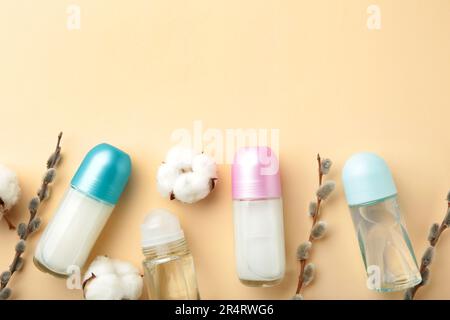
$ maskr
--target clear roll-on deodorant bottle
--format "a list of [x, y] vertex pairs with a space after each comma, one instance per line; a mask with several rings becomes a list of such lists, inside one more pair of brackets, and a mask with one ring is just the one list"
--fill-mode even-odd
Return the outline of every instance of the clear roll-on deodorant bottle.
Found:
[[145, 258], [143, 262], [144, 274], [144, 279], [147, 289], [149, 299], [156, 300], [199, 300], [200, 297], [198, 289], [193, 257], [189, 249], [178, 219], [174, 214], [162, 209], [156, 209], [146, 216], [144, 222], [141, 226], [142, 248]]
[[100, 144], [89, 151], [72, 179], [69, 187], [59, 207], [41, 237], [34, 255], [34, 262], [39, 269], [57, 276], [66, 277], [74, 272], [74, 268], [82, 268], [86, 261], [92, 248], [126, 185], [131, 171], [131, 161], [128, 154], [108, 144]]
[[246, 147], [240, 149], [236, 152], [232, 169], [232, 192], [234, 212], [234, 224], [235, 254], [238, 277], [243, 284], [250, 286], [270, 286], [278, 284], [284, 276], [285, 268], [285, 253], [283, 219], [283, 211], [281, 193], [281, 188], [278, 159], [272, 150], [268, 147]]
[[404, 290], [421, 282], [421, 277], [413, 250], [397, 201], [397, 190], [390, 171], [385, 161], [374, 153], [357, 153], [350, 157], [345, 164], [342, 175], [345, 192], [355, 228], [359, 245], [368, 276], [367, 285], [369, 289], [383, 292]]

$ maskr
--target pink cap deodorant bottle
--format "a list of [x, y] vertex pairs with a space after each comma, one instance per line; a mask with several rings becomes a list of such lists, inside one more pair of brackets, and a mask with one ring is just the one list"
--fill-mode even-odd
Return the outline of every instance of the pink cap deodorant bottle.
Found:
[[281, 194], [281, 188], [278, 159], [272, 150], [268, 147], [246, 147], [240, 149], [236, 152], [232, 169], [232, 190], [234, 213], [234, 229], [236, 262], [238, 277], [243, 284], [250, 286], [272, 286], [278, 284], [284, 276], [285, 268], [285, 252], [283, 222], [283, 214]]

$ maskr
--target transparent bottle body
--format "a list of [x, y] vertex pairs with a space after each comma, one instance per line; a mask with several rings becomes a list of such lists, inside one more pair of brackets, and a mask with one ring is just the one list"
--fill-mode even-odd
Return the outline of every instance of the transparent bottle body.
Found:
[[181, 239], [169, 243], [148, 248], [144, 248], [145, 260], [143, 261], [144, 275], [144, 279], [148, 295], [148, 299], [155, 300], [200, 300], [195, 270], [194, 260], [187, 246], [185, 239]]
[[403, 219], [400, 212], [396, 197], [391, 197], [386, 199], [372, 203], [350, 207], [351, 214], [356, 231], [359, 244], [368, 277], [367, 282], [369, 289], [385, 292], [390, 291], [399, 291], [416, 285], [421, 282], [421, 278], [416, 259]]
[[37, 246], [34, 257], [34, 261], [37, 267], [43, 271], [58, 276], [65, 277], [72, 273], [74, 267], [82, 268], [88, 258], [89, 254], [104, 226], [109, 218], [114, 206], [101, 202], [90, 197], [73, 188], [69, 188], [66, 193], [59, 207], [43, 233]]
[[285, 268], [285, 249], [283, 219], [282, 198], [276, 198], [274, 199], [242, 200], [234, 200], [233, 204], [234, 208], [234, 223], [235, 255], [238, 277], [243, 284], [250, 286], [271, 286], [279, 283], [284, 276]]

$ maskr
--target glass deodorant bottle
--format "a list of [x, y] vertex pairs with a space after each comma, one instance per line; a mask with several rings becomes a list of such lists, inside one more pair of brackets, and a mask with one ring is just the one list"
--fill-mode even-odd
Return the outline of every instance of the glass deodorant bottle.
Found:
[[267, 147], [247, 147], [237, 150], [232, 167], [232, 192], [234, 212], [234, 231], [236, 264], [238, 276], [242, 283], [249, 286], [270, 286], [278, 284], [284, 276], [285, 268], [285, 251], [283, 221], [283, 212], [281, 194], [281, 188], [278, 159], [272, 150]]
[[49, 223], [39, 241], [34, 257], [34, 262], [39, 269], [57, 276], [66, 277], [76, 270], [72, 268], [82, 268], [86, 261], [92, 248], [126, 185], [131, 171], [131, 161], [129, 156], [122, 151], [108, 144], [100, 144], [89, 151], [71, 181], [70, 186], [54, 216]]
[[141, 227], [142, 241], [142, 249], [145, 256], [143, 263], [145, 282], [147, 288], [148, 298], [152, 300], [200, 300], [198, 289], [193, 257], [190, 252], [178, 219], [174, 214], [162, 209], [153, 210], [146, 218]]
[[374, 153], [358, 153], [349, 158], [344, 167], [342, 176], [347, 200], [351, 213], [368, 278], [367, 285], [369, 289], [383, 292], [404, 290], [421, 282], [421, 278], [413, 250], [397, 201], [397, 190], [390, 171], [385, 161]]

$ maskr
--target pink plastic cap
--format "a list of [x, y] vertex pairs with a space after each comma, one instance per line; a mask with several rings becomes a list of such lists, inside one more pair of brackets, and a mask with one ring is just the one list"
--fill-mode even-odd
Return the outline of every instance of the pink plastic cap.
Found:
[[281, 187], [279, 169], [279, 162], [274, 152], [268, 147], [246, 147], [238, 150], [235, 155], [234, 162], [232, 166], [232, 193], [233, 199], [258, 199], [277, 198], [281, 197]]

